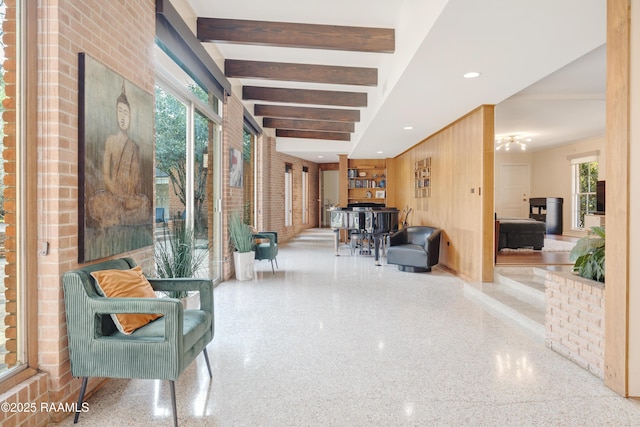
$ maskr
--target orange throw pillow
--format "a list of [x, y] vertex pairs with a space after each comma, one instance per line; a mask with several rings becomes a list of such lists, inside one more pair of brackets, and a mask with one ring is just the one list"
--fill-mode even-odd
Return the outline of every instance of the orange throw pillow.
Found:
[[[96, 271], [91, 273], [97, 282], [97, 291], [104, 296], [111, 298], [155, 298], [157, 297], [149, 282], [143, 274], [141, 266], [137, 266], [129, 270], [123, 270], [117, 269]], [[110, 314], [119, 331], [125, 334], [130, 334], [137, 329], [162, 316], [162, 314], [147, 314], [143, 313], [135, 314]]]

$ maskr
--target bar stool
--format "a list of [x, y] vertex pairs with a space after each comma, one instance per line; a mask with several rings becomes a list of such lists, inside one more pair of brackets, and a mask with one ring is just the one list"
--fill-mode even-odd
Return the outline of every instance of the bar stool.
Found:
[[[350, 233], [350, 240], [351, 254], [353, 254], [359, 246], [361, 255], [366, 254], [368, 255], [371, 254], [371, 240], [366, 232], [362, 231], [355, 230]], [[365, 241], [368, 243], [365, 249]]]

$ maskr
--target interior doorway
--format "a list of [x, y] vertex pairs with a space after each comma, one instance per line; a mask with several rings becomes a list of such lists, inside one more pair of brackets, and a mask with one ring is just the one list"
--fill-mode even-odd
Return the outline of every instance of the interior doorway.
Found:
[[496, 213], [498, 218], [527, 218], [529, 214], [530, 180], [530, 166], [527, 164], [501, 164], [499, 170], [499, 174], [496, 195]]
[[320, 185], [320, 209], [321, 227], [330, 227], [330, 216], [328, 210], [332, 205], [333, 207], [339, 203], [339, 170], [323, 170], [321, 174]]

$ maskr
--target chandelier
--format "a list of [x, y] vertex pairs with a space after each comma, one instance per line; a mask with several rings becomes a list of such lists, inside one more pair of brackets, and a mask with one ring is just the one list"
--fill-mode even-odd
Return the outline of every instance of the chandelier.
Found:
[[522, 137], [518, 136], [505, 136], [496, 138], [496, 152], [504, 148], [505, 151], [509, 151], [513, 147], [519, 147], [522, 151], [526, 150], [526, 142], [530, 142], [531, 138], [525, 138], [523, 143]]

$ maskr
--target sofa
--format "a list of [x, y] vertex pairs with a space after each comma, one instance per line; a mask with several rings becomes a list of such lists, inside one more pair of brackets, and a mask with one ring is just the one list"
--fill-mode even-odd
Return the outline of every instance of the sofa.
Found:
[[541, 250], [544, 245], [544, 238], [546, 231], [546, 223], [544, 222], [523, 218], [501, 218], [497, 220], [498, 222], [498, 236], [497, 249], [498, 251], [504, 248], [518, 249], [519, 248], [532, 248], [535, 250]]
[[427, 272], [431, 271], [431, 267], [437, 264], [439, 260], [441, 230], [435, 227], [423, 226], [408, 226], [390, 235], [388, 239], [388, 247], [386, 251], [387, 260], [387, 264], [393, 264], [397, 265], [400, 271], [411, 272]]

